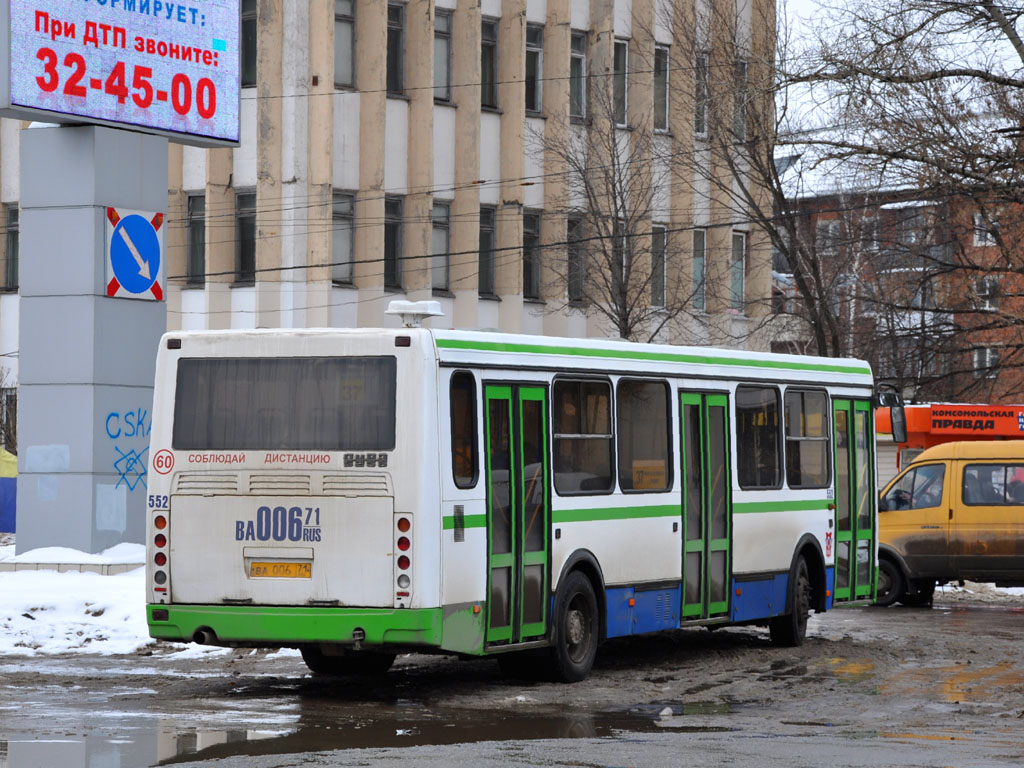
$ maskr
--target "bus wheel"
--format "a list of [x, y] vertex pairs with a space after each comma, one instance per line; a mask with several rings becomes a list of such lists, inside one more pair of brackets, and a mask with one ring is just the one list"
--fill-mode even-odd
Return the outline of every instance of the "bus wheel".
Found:
[[770, 637], [773, 644], [777, 646], [793, 647], [802, 645], [805, 638], [811, 600], [811, 586], [808, 568], [804, 557], [799, 557], [795, 570], [795, 576], [790, 585], [789, 604], [792, 610], [788, 614], [774, 618], [769, 622]]
[[896, 563], [887, 558], [880, 558], [879, 563], [877, 589], [875, 604], [881, 607], [890, 606], [901, 599], [905, 590], [902, 573]]
[[554, 626], [551, 659], [553, 678], [563, 682], [577, 682], [586, 678], [592, 667], [596, 654], [598, 642], [598, 609], [596, 597], [590, 580], [579, 571], [572, 571], [558, 590], [553, 616]]
[[301, 649], [302, 659], [313, 673], [337, 676], [374, 676], [386, 673], [392, 665], [395, 659], [395, 654], [365, 652], [352, 652], [339, 655], [326, 655], [318, 646], [306, 646]]

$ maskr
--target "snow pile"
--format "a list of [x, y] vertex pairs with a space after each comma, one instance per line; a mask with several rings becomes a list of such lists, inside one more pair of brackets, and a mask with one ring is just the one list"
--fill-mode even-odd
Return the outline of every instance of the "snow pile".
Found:
[[54, 564], [69, 563], [94, 565], [117, 564], [144, 564], [146, 551], [143, 544], [121, 543], [98, 554], [91, 554], [63, 547], [50, 547], [34, 549], [19, 555], [14, 555], [15, 545], [0, 546], [0, 562]]
[[144, 569], [140, 568], [122, 574], [109, 576], [76, 572], [60, 573], [55, 570], [28, 570], [0, 573], [0, 655], [10, 654], [25, 655], [70, 653], [113, 654], [131, 653], [150, 643], [145, 615]]

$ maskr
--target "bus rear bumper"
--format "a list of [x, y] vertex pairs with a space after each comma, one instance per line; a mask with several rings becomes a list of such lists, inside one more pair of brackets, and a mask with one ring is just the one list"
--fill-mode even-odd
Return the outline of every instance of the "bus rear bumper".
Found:
[[385, 609], [261, 606], [165, 605], [149, 604], [146, 609], [150, 636], [157, 639], [183, 642], [198, 641], [206, 644], [275, 647], [312, 643], [351, 644], [358, 642], [365, 646], [411, 646], [440, 647], [442, 635], [442, 609]]

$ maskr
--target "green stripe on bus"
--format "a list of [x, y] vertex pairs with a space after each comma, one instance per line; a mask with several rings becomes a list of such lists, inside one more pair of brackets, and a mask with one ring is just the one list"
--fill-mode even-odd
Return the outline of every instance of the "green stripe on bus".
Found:
[[558, 510], [552, 512], [552, 523], [585, 522], [615, 520], [681, 516], [681, 509], [679, 505], [661, 505], [663, 506], [629, 507], [598, 509]]
[[[486, 527], [486, 515], [481, 514], [479, 515], [469, 515], [464, 517], [463, 528], [482, 528]], [[453, 530], [455, 527], [455, 516], [445, 516], [442, 521], [443, 525], [443, 530]]]
[[732, 506], [734, 514], [797, 511], [807, 511], [826, 510], [832, 502], [824, 498], [823, 500], [791, 500], [781, 501], [736, 503]]
[[[623, 507], [599, 509], [557, 510], [552, 512], [552, 523], [585, 522], [681, 516], [681, 509], [679, 505], [661, 505], [642, 507]], [[832, 502], [827, 500], [757, 502], [739, 503], [733, 505], [734, 514], [797, 511], [826, 510]], [[464, 528], [486, 528], [486, 515], [469, 515], [464, 518]], [[443, 530], [453, 530], [455, 526], [455, 517], [446, 515], [442, 520]]]
[[[258, 641], [270, 645], [287, 645], [303, 642], [335, 642], [353, 637], [354, 630], [361, 629], [365, 636], [362, 642], [368, 646], [395, 645], [440, 646], [442, 638], [442, 609], [390, 609], [293, 606], [157, 605], [149, 604], [147, 614], [150, 637], [176, 641], [190, 641], [199, 628], [212, 629], [219, 640], [230, 642]], [[166, 618], [156, 619], [153, 612], [159, 609], [166, 612]]]
[[761, 368], [784, 370], [870, 375], [870, 369], [862, 366], [801, 363], [784, 361], [743, 359], [662, 352], [592, 349], [574, 347], [448, 339], [436, 339], [438, 348], [498, 352], [604, 358], [662, 362]]

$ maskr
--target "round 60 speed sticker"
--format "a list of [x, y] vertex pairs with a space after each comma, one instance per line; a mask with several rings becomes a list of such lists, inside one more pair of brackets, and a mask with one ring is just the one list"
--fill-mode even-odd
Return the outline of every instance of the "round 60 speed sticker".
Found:
[[165, 475], [169, 473], [173, 468], [174, 464], [174, 455], [170, 450], [162, 449], [153, 456], [152, 463], [152, 467], [158, 474]]

